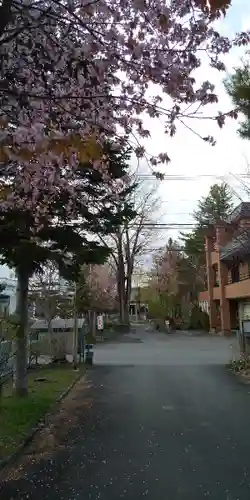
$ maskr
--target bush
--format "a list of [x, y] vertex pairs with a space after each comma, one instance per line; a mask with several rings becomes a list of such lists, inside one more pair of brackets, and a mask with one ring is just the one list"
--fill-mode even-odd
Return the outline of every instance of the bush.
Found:
[[171, 328], [167, 328], [165, 323], [165, 319], [160, 318], [158, 319], [154, 319], [154, 326], [156, 330], [157, 328], [157, 326], [160, 331], [165, 332], [174, 331], [178, 329], [179, 331], [181, 328], [181, 324], [178, 320], [178, 323], [175, 318], [170, 318], [169, 321], [169, 327]]
[[209, 318], [208, 314], [202, 311], [201, 311], [200, 307], [196, 306], [193, 306], [190, 316], [189, 320], [188, 329], [192, 329], [197, 330], [201, 329], [202, 330], [209, 331]]
[[243, 357], [239, 360], [231, 361], [227, 366], [227, 368], [233, 372], [237, 372], [236, 373], [244, 371], [250, 369], [250, 360], [248, 356], [244, 356], [246, 357]]
[[104, 331], [108, 330], [109, 331], [113, 331], [115, 329], [116, 323], [115, 323], [111, 321], [104, 321]]
[[92, 345], [96, 344], [96, 340], [95, 336], [94, 338], [92, 334], [88, 332], [86, 336], [85, 337], [85, 345], [88, 344], [94, 344]]
[[118, 323], [114, 325], [114, 330], [121, 333], [128, 333], [130, 330], [130, 326], [131, 325]]

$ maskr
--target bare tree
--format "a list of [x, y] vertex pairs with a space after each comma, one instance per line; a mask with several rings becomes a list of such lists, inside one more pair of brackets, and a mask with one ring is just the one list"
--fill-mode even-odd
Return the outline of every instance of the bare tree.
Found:
[[[116, 231], [106, 241], [102, 239], [111, 249], [111, 261], [116, 274], [119, 305], [120, 322], [124, 325], [129, 325], [129, 309], [132, 287], [132, 280], [135, 267], [143, 257], [146, 254], [150, 251], [150, 246], [155, 235], [153, 228], [156, 221], [154, 216], [156, 211], [157, 203], [157, 199], [156, 195], [157, 185], [147, 189], [143, 183], [140, 183], [136, 189], [129, 195], [128, 203], [132, 205], [136, 214], [133, 219], [119, 226]], [[133, 178], [130, 182], [134, 182]]]
[[48, 327], [48, 333], [51, 334], [51, 323], [53, 319], [58, 313], [58, 305], [59, 283], [59, 277], [58, 270], [54, 264], [50, 263], [44, 268], [42, 273], [36, 273], [31, 281], [30, 279], [29, 294], [29, 300], [31, 304], [35, 306], [36, 312], [46, 320]]
[[42, 273], [36, 274], [30, 282], [29, 293], [29, 300], [32, 306], [34, 304], [39, 316], [43, 318], [47, 324], [49, 353], [53, 361], [58, 361], [58, 351], [56, 354], [55, 350], [59, 351], [59, 348], [56, 348], [55, 342], [53, 336], [52, 320], [56, 317], [67, 317], [72, 316], [73, 305], [73, 299], [69, 295], [67, 290], [61, 290], [59, 271], [55, 264], [51, 262], [44, 268]]

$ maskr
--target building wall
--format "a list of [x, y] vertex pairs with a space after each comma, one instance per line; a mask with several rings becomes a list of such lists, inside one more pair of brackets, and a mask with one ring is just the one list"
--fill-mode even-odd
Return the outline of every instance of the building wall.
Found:
[[202, 302], [208, 302], [209, 300], [209, 295], [208, 290], [204, 290], [206, 291], [201, 291], [199, 294], [199, 301]]
[[250, 299], [250, 278], [245, 280], [234, 283], [229, 284], [225, 286], [225, 295], [227, 299], [244, 298], [249, 297]]
[[221, 288], [219, 287], [214, 287], [213, 289], [213, 293], [212, 298], [214, 301], [218, 300], [216, 301], [220, 300], [221, 294]]
[[211, 261], [212, 265], [217, 264], [219, 259], [219, 251], [212, 251], [211, 254]]
[[241, 309], [240, 303], [250, 297], [250, 268], [248, 262], [239, 263], [239, 281], [232, 283], [233, 276], [231, 270], [226, 263], [220, 260], [220, 249], [230, 242], [235, 232], [239, 232], [239, 229], [250, 228], [250, 219], [240, 221], [238, 227], [232, 225], [232, 227], [224, 226], [214, 228], [206, 237], [205, 244], [207, 267], [208, 285], [208, 289], [199, 294], [199, 304], [203, 311], [207, 310], [210, 318], [210, 325], [212, 329], [216, 329], [221, 328], [225, 333], [231, 329], [236, 327]]

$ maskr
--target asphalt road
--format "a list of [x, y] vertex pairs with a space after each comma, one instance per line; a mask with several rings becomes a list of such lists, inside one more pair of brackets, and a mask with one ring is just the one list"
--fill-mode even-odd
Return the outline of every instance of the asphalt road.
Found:
[[[140, 500], [200, 500], [204, 498], [216, 500], [250, 500], [250, 386], [241, 384], [225, 370], [224, 364], [230, 357], [231, 341], [215, 338], [178, 336], [169, 338], [141, 332], [139, 342], [132, 337], [130, 342], [102, 346], [96, 350], [96, 364], [89, 372], [90, 387], [77, 394], [78, 403], [91, 399], [91, 405], [79, 405], [76, 417], [77, 424], [73, 425], [62, 447], [55, 451], [53, 456], [42, 458], [36, 463], [30, 463], [16, 479], [9, 479], [0, 490], [0, 499], [87, 500]], [[65, 423], [70, 429], [71, 423]]]

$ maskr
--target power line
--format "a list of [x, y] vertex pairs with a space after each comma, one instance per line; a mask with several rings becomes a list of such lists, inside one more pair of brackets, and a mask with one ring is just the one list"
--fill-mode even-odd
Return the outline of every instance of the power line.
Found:
[[175, 215], [190, 215], [192, 218], [192, 214], [189, 212], [169, 212], [169, 214], [164, 214], [167, 215], [172, 215], [170, 216]]
[[[184, 174], [180, 174], [176, 175], [172, 174], [164, 174], [163, 172], [164, 178], [163, 180], [176, 181], [192, 181], [204, 178], [209, 178], [221, 180], [232, 179], [233, 176], [237, 181], [238, 177], [240, 179], [248, 179], [250, 182], [250, 174], [243, 173], [235, 174], [236, 175], [230, 174], [196, 174], [192, 176], [188, 176]], [[143, 174], [138, 174], [138, 177], [142, 179], [151, 179], [156, 177], [152, 174], [148, 173], [149, 174], [145, 174], [141, 173]]]
[[145, 227], [151, 229], [160, 228], [164, 229], [176, 227], [177, 228], [183, 228], [188, 227], [186, 228], [192, 227], [196, 227], [196, 224], [194, 223], [182, 223], [173, 222], [169, 223], [143, 223], [142, 225], [138, 223], [139, 224], [134, 223], [128, 227], [130, 228]]

